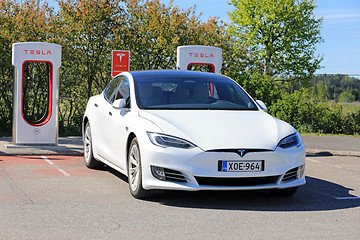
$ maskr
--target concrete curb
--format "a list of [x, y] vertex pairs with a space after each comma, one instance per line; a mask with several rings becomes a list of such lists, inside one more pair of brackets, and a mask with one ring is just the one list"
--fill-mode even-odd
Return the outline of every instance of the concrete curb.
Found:
[[356, 157], [360, 157], [360, 152], [356, 151], [348, 151], [330, 150], [312, 149], [306, 149], [306, 155], [307, 157], [311, 157], [311, 155], [322, 156], [341, 156]]
[[38, 145], [40, 146], [29, 145], [23, 146], [25, 145], [16, 146], [18, 145], [8, 144], [10, 145], [5, 145], [5, 150], [1, 151], [0, 150], [0, 155], [71, 155], [75, 156], [79, 155], [83, 155], [83, 150], [84, 149], [75, 147], [76, 148], [70, 148], [66, 146], [48, 146]]
[[16, 145], [11, 142], [11, 138], [0, 138], [0, 155], [65, 155], [78, 156], [83, 155], [83, 145], [81, 137], [67, 137], [65, 138], [59, 138], [58, 145]]

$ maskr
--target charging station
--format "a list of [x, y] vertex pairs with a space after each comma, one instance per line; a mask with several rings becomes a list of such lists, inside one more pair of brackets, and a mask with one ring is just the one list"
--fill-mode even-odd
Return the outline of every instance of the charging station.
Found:
[[221, 68], [222, 64], [222, 49], [217, 47], [203, 46], [191, 45], [189, 46], [179, 46], [177, 49], [177, 68], [181, 70], [194, 70], [192, 69], [198, 70], [215, 73], [220, 73]]
[[61, 45], [49, 43], [31, 42], [25, 42], [23, 43], [14, 43], [12, 50], [12, 63], [14, 67], [14, 91], [13, 114], [13, 144], [34, 144], [57, 145], [58, 141], [58, 121], [59, 69], [61, 65]]

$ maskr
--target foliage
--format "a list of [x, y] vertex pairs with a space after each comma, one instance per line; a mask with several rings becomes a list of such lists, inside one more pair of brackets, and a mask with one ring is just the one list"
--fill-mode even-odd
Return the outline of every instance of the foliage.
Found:
[[354, 113], [344, 114], [341, 106], [340, 105], [330, 108], [326, 103], [318, 103], [311, 98], [310, 90], [306, 89], [302, 89], [301, 91], [296, 91], [291, 94], [283, 94], [281, 99], [278, 99], [277, 102], [269, 107], [269, 112], [274, 116], [291, 124], [301, 132], [314, 132], [321, 133], [344, 134], [360, 134], [360, 111]]
[[344, 102], [360, 101], [360, 80], [355, 78], [344, 75], [339, 74], [335, 75], [322, 74], [314, 77], [311, 81], [313, 85], [312, 87], [313, 91], [313, 95], [317, 97], [319, 101], [333, 100], [341, 102], [346, 101]]
[[226, 25], [217, 18], [209, 18], [206, 22], [202, 22], [199, 17], [195, 13], [195, 8], [190, 8], [184, 11], [170, 1], [169, 5], [165, 5], [158, 0], [149, 0], [145, 1], [134, 0], [130, 0], [125, 3], [126, 19], [126, 25], [117, 28], [115, 32], [116, 41], [115, 42], [116, 46], [123, 46], [124, 49], [131, 49], [131, 66], [132, 70], [156, 69], [175, 69], [176, 65], [176, 56], [177, 46], [188, 45], [205, 45], [219, 47], [223, 49], [223, 58], [224, 62], [223, 73], [228, 73], [232, 71], [238, 71], [241, 65], [239, 61], [241, 55], [232, 47], [233, 41], [232, 37], [226, 34], [225, 27]]
[[[133, 50], [131, 53], [131, 66], [133, 70], [154, 69], [164, 69], [175, 68], [176, 54], [176, 46], [184, 44], [194, 44], [195, 41], [194, 36], [198, 34], [196, 31], [200, 31], [203, 26], [198, 17], [194, 15], [192, 8], [182, 12], [178, 7], [172, 5], [172, 1], [167, 7], [158, 0], [150, 1], [143, 1], [131, 0], [126, 3], [127, 19], [127, 25], [119, 29], [117, 36], [117, 42], [126, 47]], [[200, 34], [200, 39], [204, 37]]]
[[315, 96], [316, 97], [318, 101], [322, 101], [323, 102], [330, 98], [329, 90], [329, 86], [328, 85], [323, 83], [324, 82], [319, 82], [312, 86], [313, 92], [313, 96]]
[[351, 92], [345, 91], [341, 93], [338, 99], [339, 102], [347, 102], [345, 103], [353, 102], [355, 100], [355, 96], [350, 93]]
[[49, 24], [54, 17], [52, 8], [50, 8], [46, 2], [40, 5], [39, 1], [33, 0], [28, 0], [21, 3], [10, 0], [0, 0], [0, 48], [1, 52], [0, 57], [0, 131], [5, 135], [10, 135], [11, 131], [12, 110], [13, 90], [14, 86], [13, 81], [14, 74], [11, 60], [12, 58], [12, 44], [17, 42], [34, 41], [40, 41], [47, 42], [50, 37], [51, 28]]
[[[80, 129], [81, 121], [87, 100], [90, 96], [100, 93], [110, 79], [111, 61], [111, 51], [117, 49], [131, 50], [131, 70], [160, 69], [175, 69], [176, 47], [182, 45], [207, 45], [219, 47], [223, 49], [224, 68], [222, 72], [226, 74], [239, 72], [244, 65], [241, 61], [241, 52], [233, 48], [233, 38], [225, 32], [226, 25], [217, 18], [209, 18], [206, 22], [200, 21], [200, 16], [195, 14], [195, 7], [183, 10], [175, 6], [171, 0], [168, 6], [157, 0], [102, 0], [98, 1], [90, 0], [77, 1], [69, 0], [58, 0], [59, 10], [55, 12], [46, 2], [34, 0], [26, 0], [20, 3], [15, 0], [0, 0], [0, 48], [3, 52], [0, 56], [0, 114], [1, 132], [5, 131], [5, 135], [10, 135], [11, 131], [13, 76], [13, 70], [11, 62], [11, 45], [16, 42], [32, 41], [37, 42], [50, 42], [62, 45], [62, 64], [60, 72], [59, 116], [60, 135], [66, 134], [70, 131], [79, 134], [75, 129]], [[40, 96], [33, 101], [39, 103]]]
[[278, 76], [292, 76], [307, 84], [316, 70], [320, 68], [321, 57], [315, 55], [315, 46], [322, 41], [320, 34], [320, 27], [322, 23], [322, 19], [316, 19], [313, 13], [315, 6], [313, 0], [303, 0], [299, 1], [293, 0], [231, 0], [229, 3], [235, 7], [232, 13], [229, 14], [232, 21], [229, 29], [232, 35], [237, 36], [240, 45], [245, 45], [248, 51], [249, 60], [251, 64], [260, 67], [265, 75]]
[[111, 59], [110, 57], [115, 37], [113, 31], [117, 26], [121, 24], [124, 13], [117, 0], [100, 0], [95, 2], [91, 0], [78, 1], [66, 0], [60, 0], [59, 5], [60, 9], [53, 24], [58, 28], [54, 41], [62, 45], [62, 63], [60, 79], [60, 105], [59, 112], [60, 130], [61, 134], [66, 134], [65, 127], [72, 129], [80, 128], [78, 119], [82, 116], [86, 105], [87, 99], [91, 96], [99, 93], [110, 79]]
[[360, 111], [360, 102], [344, 103], [335, 103], [335, 104], [331, 102], [326, 103], [329, 104], [330, 104], [331, 108], [334, 105], [341, 105], [343, 108], [344, 113], [349, 113], [353, 112], [354, 113], [358, 111]]
[[277, 99], [281, 98], [282, 93], [284, 89], [279, 82], [273, 81], [273, 78], [269, 76], [264, 76], [258, 73], [255, 73], [251, 75], [242, 75], [242, 78], [235, 78], [240, 85], [256, 100], [261, 100], [268, 106], [269, 106], [276, 102]]

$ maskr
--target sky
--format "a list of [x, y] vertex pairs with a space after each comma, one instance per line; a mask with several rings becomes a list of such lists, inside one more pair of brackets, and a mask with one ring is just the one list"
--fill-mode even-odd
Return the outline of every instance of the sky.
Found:
[[[360, 78], [360, 0], [315, 0], [316, 7], [314, 13], [316, 18], [324, 17], [321, 31], [321, 35], [324, 40], [324, 42], [317, 45], [317, 54], [323, 57], [322, 68], [315, 73], [320, 74], [347, 74], [352, 75], [357, 74], [356, 78]], [[186, 9], [196, 4], [196, 14], [202, 13], [202, 20], [206, 20], [210, 17], [219, 16], [222, 21], [231, 22], [227, 13], [233, 11], [233, 6], [228, 4], [228, 0], [174, 0], [174, 4], [181, 8]], [[165, 3], [170, 2], [166, 0], [161, 0]]]
[[[316, 18], [323, 17], [323, 23], [321, 32], [324, 42], [317, 45], [317, 55], [322, 56], [323, 60], [321, 64], [322, 68], [315, 73], [320, 74], [346, 74], [360, 78], [360, 0], [314, 0], [316, 6], [314, 13]], [[174, 4], [185, 10], [192, 6], [196, 5], [196, 15], [202, 14], [201, 20], [205, 21], [210, 17], [218, 16], [220, 19], [230, 23], [228, 12], [233, 11], [233, 6], [228, 4], [229, 0], [174, 0]], [[163, 3], [168, 4], [170, 0], [161, 0]], [[52, 0], [48, 0], [51, 4], [57, 4]]]

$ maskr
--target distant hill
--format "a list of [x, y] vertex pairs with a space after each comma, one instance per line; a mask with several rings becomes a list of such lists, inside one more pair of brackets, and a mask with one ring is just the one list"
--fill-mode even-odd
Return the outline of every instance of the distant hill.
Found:
[[360, 80], [356, 78], [345, 75], [337, 74], [338, 75], [321, 74], [323, 75], [318, 75], [314, 77], [311, 81], [313, 85], [313, 91], [314, 95], [318, 95], [321, 98], [332, 100], [340, 100], [340, 97], [345, 95], [350, 96], [351, 101], [360, 101]]

